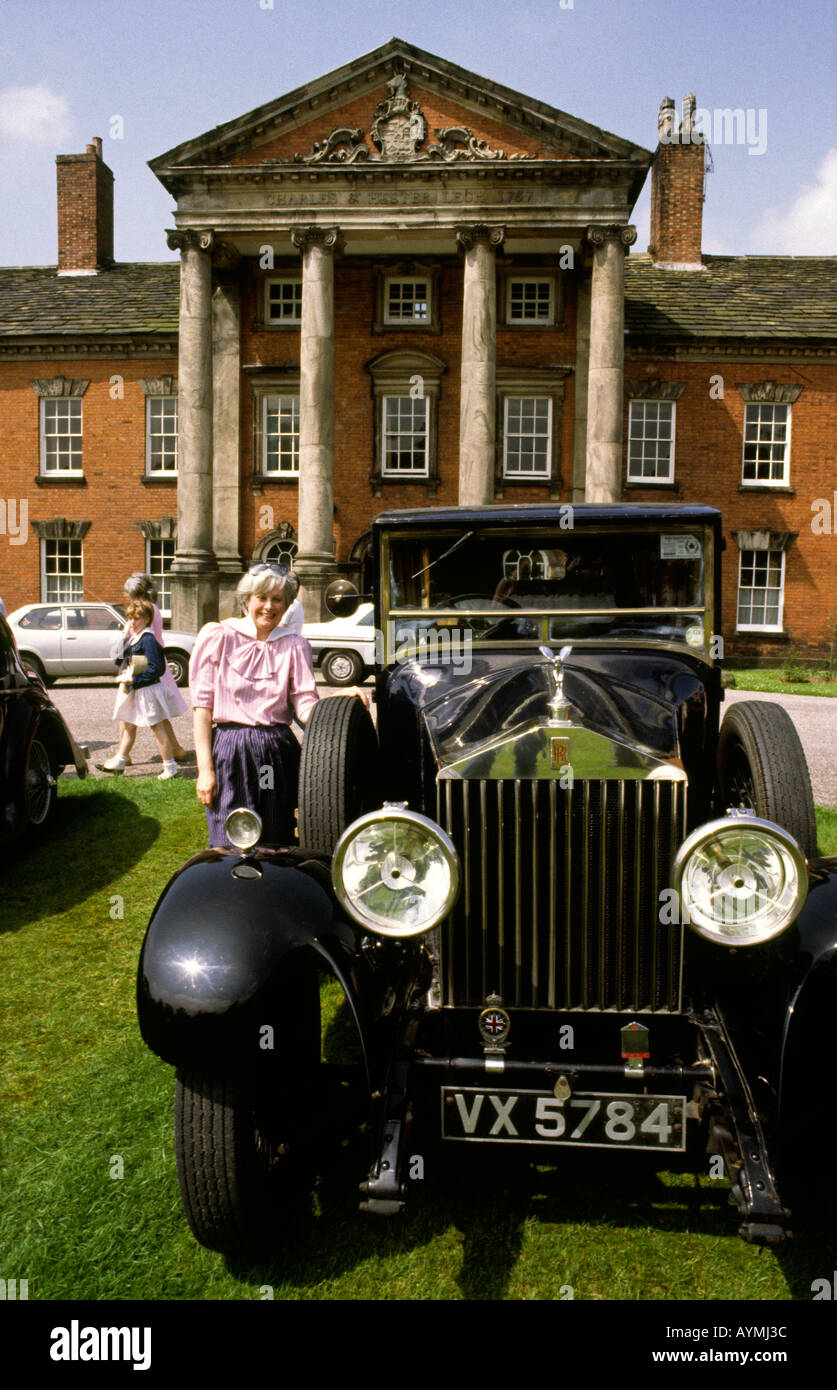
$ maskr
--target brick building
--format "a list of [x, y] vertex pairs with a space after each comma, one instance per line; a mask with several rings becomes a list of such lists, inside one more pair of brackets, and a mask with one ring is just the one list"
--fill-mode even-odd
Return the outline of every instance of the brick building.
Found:
[[[313, 613], [331, 576], [362, 567], [369, 522], [378, 509], [427, 503], [638, 499], [712, 502], [723, 509], [726, 533], [724, 634], [728, 656], [779, 655], [791, 644], [813, 655], [826, 651], [828, 616], [837, 610], [834, 261], [819, 258], [702, 256], [701, 225], [706, 149], [692, 127], [692, 101], [677, 120], [669, 100], [660, 107], [656, 154], [396, 40], [360, 60], [151, 161], [177, 205], [170, 244], [182, 264], [114, 265], [111, 179], [98, 146], [58, 160], [59, 263], [57, 268], [0, 270], [0, 455], [7, 536], [0, 535], [0, 588], [9, 606], [41, 596], [117, 597], [126, 572], [145, 564], [171, 583], [176, 625], [194, 627], [228, 605], [242, 565], [267, 556], [293, 557]], [[653, 183], [649, 254], [634, 254], [630, 214], [650, 168]]]

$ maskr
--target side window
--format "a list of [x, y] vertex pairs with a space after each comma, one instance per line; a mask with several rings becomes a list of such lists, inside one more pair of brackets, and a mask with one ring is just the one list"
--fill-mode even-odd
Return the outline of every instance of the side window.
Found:
[[38, 608], [31, 611], [20, 619], [19, 626], [23, 628], [30, 628], [42, 630], [58, 630], [61, 626], [61, 609]]

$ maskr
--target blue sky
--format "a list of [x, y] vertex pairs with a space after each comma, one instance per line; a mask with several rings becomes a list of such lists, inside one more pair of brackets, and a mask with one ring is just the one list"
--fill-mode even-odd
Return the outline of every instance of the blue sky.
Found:
[[[739, 143], [725, 143], [713, 117], [710, 141], [714, 163], [704, 212], [704, 250], [711, 253], [830, 254], [837, 251], [837, 140], [835, 136], [835, 6], [827, 0], [731, 0], [511, 0], [409, 0], [399, 5], [371, 0], [152, 0], [4, 0], [0, 9], [0, 44], [6, 57], [0, 82], [0, 265], [56, 263], [55, 154], [80, 152], [98, 134], [116, 181], [116, 257], [120, 260], [172, 260], [162, 232], [171, 224], [172, 201], [148, 169], [145, 162], [181, 141], [238, 116], [382, 44], [394, 35], [653, 150], [659, 100], [694, 90], [699, 107], [713, 113], [730, 107], [750, 111], [750, 130]], [[640, 251], [647, 247], [648, 185], [634, 213]]]

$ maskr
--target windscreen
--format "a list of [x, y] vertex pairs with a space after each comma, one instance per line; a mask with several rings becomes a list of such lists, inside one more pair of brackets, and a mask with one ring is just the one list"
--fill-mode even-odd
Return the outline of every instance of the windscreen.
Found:
[[389, 557], [390, 613], [402, 631], [410, 625], [418, 634], [430, 626], [466, 626], [474, 640], [519, 641], [654, 636], [702, 647], [705, 559], [701, 531], [641, 532], [560, 532], [521, 534], [461, 530], [428, 536], [391, 536]]

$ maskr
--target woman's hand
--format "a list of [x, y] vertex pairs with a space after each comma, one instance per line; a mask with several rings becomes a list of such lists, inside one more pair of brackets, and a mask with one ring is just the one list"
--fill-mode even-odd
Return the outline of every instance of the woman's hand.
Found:
[[196, 791], [199, 801], [206, 807], [213, 807], [217, 792], [217, 783], [214, 768], [206, 771], [199, 771], [196, 783]]
[[344, 688], [340, 693], [346, 696], [354, 696], [360, 699], [364, 706], [371, 715], [372, 711], [372, 692], [368, 689], [364, 689], [358, 686]]

